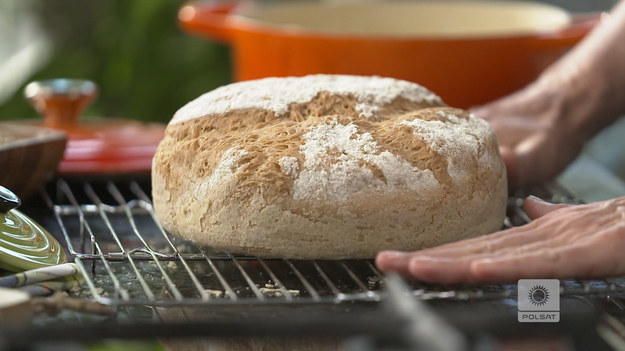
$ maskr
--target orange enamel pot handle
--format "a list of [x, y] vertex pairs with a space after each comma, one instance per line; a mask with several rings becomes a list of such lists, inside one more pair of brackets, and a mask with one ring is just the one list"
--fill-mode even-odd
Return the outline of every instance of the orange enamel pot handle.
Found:
[[539, 36], [537, 40], [533, 41], [534, 48], [540, 50], [554, 50], [565, 49], [573, 46], [579, 42], [582, 38], [601, 22], [603, 13], [591, 13], [587, 14], [578, 14], [573, 16], [572, 24], [558, 31], [544, 35]]
[[181, 7], [178, 13], [178, 21], [182, 29], [190, 33], [205, 37], [208, 36], [217, 41], [224, 43], [231, 43], [233, 36], [234, 28], [231, 24], [231, 13], [238, 4], [238, 2], [232, 2], [214, 1], [212, 2], [190, 2]]

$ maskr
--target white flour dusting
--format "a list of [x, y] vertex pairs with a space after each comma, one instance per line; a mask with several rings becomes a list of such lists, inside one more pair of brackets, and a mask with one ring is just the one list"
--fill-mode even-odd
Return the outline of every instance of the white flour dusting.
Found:
[[209, 178], [207, 182], [199, 182], [195, 190], [194, 194], [197, 199], [204, 199], [208, 190], [212, 189], [233, 176], [240, 160], [243, 156], [247, 155], [247, 151], [240, 149], [237, 145], [225, 151], [218, 165]]
[[353, 95], [357, 100], [356, 110], [364, 117], [370, 117], [383, 105], [389, 103], [397, 97], [401, 97], [416, 102], [441, 102], [440, 98], [422, 86], [411, 82], [389, 78], [341, 75], [312, 75], [307, 77], [271, 78], [235, 83], [218, 88], [203, 95], [185, 105], [176, 112], [169, 124], [174, 124], [212, 114], [224, 113], [236, 109], [257, 108], [272, 111], [279, 115], [287, 112], [289, 104], [296, 103], [304, 103], [312, 100], [319, 92], [324, 91], [334, 94]]
[[289, 176], [296, 177], [298, 173], [299, 167], [298, 163], [297, 158], [288, 156], [285, 156], [281, 158], [280, 157], [279, 164], [283, 173]]
[[[400, 190], [425, 191], [433, 190], [438, 187], [438, 183], [430, 170], [421, 170], [413, 167], [405, 160], [387, 151], [382, 151], [369, 133], [358, 133], [358, 127], [354, 124], [343, 125], [334, 120], [329, 123], [312, 127], [304, 136], [304, 144], [300, 146], [300, 151], [306, 158], [299, 176], [294, 180], [293, 197], [297, 200], [312, 198], [321, 200], [342, 202], [346, 200], [349, 195], [364, 192], [382, 192], [386, 193]], [[385, 181], [375, 177], [368, 163], [381, 171], [384, 176]]]
[[240, 159], [247, 154], [247, 151], [241, 149], [237, 146], [236, 146], [227, 150], [222, 157], [219, 164], [215, 169], [208, 181], [209, 187], [212, 188], [218, 184], [222, 182], [233, 175], [236, 168]]
[[472, 115], [467, 119], [460, 118], [453, 114], [442, 111], [438, 111], [439, 116], [443, 117], [447, 121], [427, 121], [419, 119], [415, 119], [412, 121], [403, 121], [398, 124], [413, 127], [414, 135], [417, 135], [429, 144], [432, 149], [447, 160], [448, 164], [448, 171], [452, 179], [457, 182], [466, 181], [467, 178], [472, 176], [472, 169], [469, 165], [474, 162], [474, 157], [479, 154], [479, 135], [489, 134], [491, 129], [490, 125], [485, 121]]

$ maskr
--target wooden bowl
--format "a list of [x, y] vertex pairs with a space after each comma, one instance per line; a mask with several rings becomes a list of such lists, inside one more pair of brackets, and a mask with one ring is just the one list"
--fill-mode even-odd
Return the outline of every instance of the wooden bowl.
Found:
[[14, 122], [0, 122], [0, 184], [11, 190], [24, 200], [34, 193], [38, 188], [53, 176], [63, 156], [67, 140], [65, 133], [57, 130]]

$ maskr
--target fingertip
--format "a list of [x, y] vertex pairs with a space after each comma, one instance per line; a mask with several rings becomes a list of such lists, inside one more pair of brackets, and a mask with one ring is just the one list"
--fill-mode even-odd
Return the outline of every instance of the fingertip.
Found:
[[424, 282], [442, 284], [451, 284], [464, 282], [464, 277], [459, 276], [453, 260], [442, 258], [423, 256], [413, 257], [409, 263], [409, 273], [412, 277]]
[[523, 181], [519, 173], [518, 162], [517, 157], [513, 149], [505, 146], [501, 146], [499, 150], [503, 161], [506, 167], [506, 171], [508, 180], [508, 188], [513, 189], [521, 185]]
[[378, 253], [375, 258], [375, 264], [381, 271], [385, 272], [389, 270], [392, 266], [393, 262], [399, 258], [403, 253], [398, 251], [386, 250]]
[[516, 282], [518, 279], [525, 278], [525, 271], [520, 267], [510, 265], [510, 261], [506, 259], [501, 259], [486, 258], [473, 261], [470, 265], [470, 270], [474, 283], [509, 283]]
[[469, 107], [468, 111], [476, 116], [485, 120], [489, 121], [498, 117], [501, 116], [501, 112], [498, 106], [499, 106], [498, 102], [492, 102], [480, 105], [476, 105]]
[[499, 282], [499, 278], [497, 270], [497, 265], [493, 265], [493, 259], [478, 259], [471, 262], [469, 267], [471, 274], [474, 278], [474, 282], [493, 282], [491, 283]]
[[488, 115], [484, 110], [484, 106], [482, 105], [475, 105], [477, 106], [472, 106], [467, 110], [471, 113], [478, 117], [485, 119], [489, 116]]
[[436, 275], [432, 268], [432, 259], [427, 257], [413, 257], [410, 261], [408, 265], [408, 270], [410, 275], [415, 278], [422, 281], [429, 282], [436, 282]]
[[548, 213], [552, 212], [558, 209], [571, 206], [567, 204], [555, 204], [544, 200], [530, 194], [524, 201], [523, 205], [523, 209], [528, 215], [532, 219], [540, 218]]
[[398, 251], [392, 251], [388, 250], [386, 251], [382, 251], [377, 254], [375, 259], [375, 263], [379, 270], [384, 273], [388, 273], [393, 272], [407, 278], [410, 278], [409, 268], [408, 267], [411, 255], [411, 253]]

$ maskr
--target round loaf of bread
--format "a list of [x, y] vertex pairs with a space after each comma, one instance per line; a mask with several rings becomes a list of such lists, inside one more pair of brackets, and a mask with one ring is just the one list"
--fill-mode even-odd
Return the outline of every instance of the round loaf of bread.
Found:
[[159, 222], [173, 234], [215, 249], [262, 257], [299, 258], [370, 258], [383, 249], [414, 250], [489, 233], [499, 229], [504, 219], [507, 193], [506, 175], [494, 132], [487, 122], [465, 111], [445, 106], [439, 97], [417, 84], [388, 78], [336, 75], [315, 75], [297, 78], [270, 78], [231, 84], [206, 93], [178, 110], [169, 124], [153, 160], [152, 177], [154, 209]]

